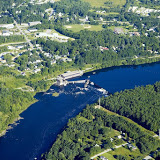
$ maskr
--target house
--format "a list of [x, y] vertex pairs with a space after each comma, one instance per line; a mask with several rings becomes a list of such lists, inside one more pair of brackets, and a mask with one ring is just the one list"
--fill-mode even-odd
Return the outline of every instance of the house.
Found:
[[148, 160], [153, 159], [151, 156], [147, 156], [142, 160]]
[[110, 141], [113, 142], [113, 138], [110, 138]]
[[102, 156], [100, 156], [100, 159], [103, 160], [108, 160], [106, 157]]
[[123, 137], [120, 135], [116, 137], [119, 139], [121, 139]]
[[70, 58], [62, 58], [61, 61], [66, 62], [66, 61], [71, 62], [73, 60]]
[[104, 18], [100, 17], [100, 20], [103, 21], [103, 19]]
[[58, 37], [58, 33], [53, 33], [54, 38], [55, 37]]
[[100, 50], [102, 51], [107, 50], [109, 50], [109, 48], [100, 46]]
[[28, 23], [21, 23], [21, 27], [28, 27]]
[[140, 33], [138, 32], [134, 32], [132, 33], [136, 36], [140, 36]]
[[2, 33], [3, 36], [9, 36], [13, 34], [14, 33], [7, 30], [3, 30]]
[[61, 58], [61, 56], [55, 55], [55, 59], [57, 60]]
[[21, 75], [24, 76], [26, 75], [25, 72], [22, 72]]
[[114, 33], [119, 34], [123, 34], [124, 32], [122, 28], [115, 28], [114, 31]]
[[21, 45], [16, 46], [17, 49], [21, 49], [25, 46]]
[[51, 65], [56, 64], [56, 60], [52, 60], [51, 63]]
[[131, 144], [127, 144], [128, 148], [134, 150], [138, 148], [136, 147]]
[[57, 14], [59, 15], [57, 16], [62, 17], [63, 13], [62, 14], [61, 12]]
[[36, 32], [38, 30], [34, 28], [31, 28], [27, 30], [30, 32]]
[[99, 147], [98, 143], [97, 145], [96, 143], [95, 147]]
[[0, 25], [1, 28], [5, 28], [9, 29], [14, 28], [14, 24], [0, 24]]
[[41, 71], [41, 69], [39, 68], [37, 69], [36, 69], [32, 72], [36, 73]]
[[7, 48], [10, 50], [14, 50], [16, 48], [13, 46], [8, 46]]
[[42, 23], [39, 21], [35, 21], [33, 22], [29, 22], [28, 25], [30, 26], [32, 26], [37, 25]]

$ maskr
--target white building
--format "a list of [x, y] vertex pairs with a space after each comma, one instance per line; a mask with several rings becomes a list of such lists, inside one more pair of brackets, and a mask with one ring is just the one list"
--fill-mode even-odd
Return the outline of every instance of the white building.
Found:
[[21, 49], [25, 46], [21, 45], [16, 46], [17, 49]]
[[7, 30], [3, 30], [2, 33], [3, 36], [8, 36], [13, 35], [13, 32], [11, 32]]
[[32, 28], [27, 30], [30, 32], [36, 32], [38, 30], [36, 29]]
[[21, 23], [21, 27], [28, 27], [28, 23]]
[[9, 29], [14, 28], [14, 25], [12, 24], [0, 24], [1, 29], [2, 28], [6, 28]]
[[36, 69], [32, 72], [36, 73], [41, 71], [41, 69], [39, 68], [37, 69]]
[[29, 22], [28, 25], [30, 26], [32, 26], [37, 25], [42, 23], [39, 21], [35, 21], [33, 22]]
[[7, 48], [10, 50], [14, 50], [16, 48], [13, 46], [8, 46]]
[[121, 139], [123, 137], [120, 135], [116, 137], [119, 139]]

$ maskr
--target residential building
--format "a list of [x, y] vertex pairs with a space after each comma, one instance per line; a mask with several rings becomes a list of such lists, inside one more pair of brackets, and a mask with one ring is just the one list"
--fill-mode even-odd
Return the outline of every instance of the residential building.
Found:
[[37, 25], [42, 23], [39, 21], [35, 21], [33, 22], [29, 22], [28, 25], [30, 26], [32, 26]]

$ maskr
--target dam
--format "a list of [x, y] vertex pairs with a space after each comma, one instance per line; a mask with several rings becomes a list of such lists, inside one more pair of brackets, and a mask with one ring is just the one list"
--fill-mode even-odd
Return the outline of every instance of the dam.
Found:
[[56, 81], [56, 85], [59, 86], [65, 86], [70, 82], [66, 81], [73, 78], [79, 77], [83, 75], [83, 71], [67, 71], [67, 72], [62, 74], [57, 77]]
[[73, 78], [82, 76], [83, 75], [83, 71], [72, 71], [74, 72], [69, 71], [65, 73], [58, 76], [56, 80], [57, 80], [56, 83], [56, 85], [60, 87], [61, 86], [67, 86], [69, 84], [84, 84], [84, 88], [87, 88], [89, 84], [90, 85], [91, 85], [97, 88], [97, 90], [104, 94], [105, 95], [109, 94], [107, 93], [109, 92], [98, 85], [93, 82], [92, 82], [88, 79], [83, 80], [69, 81], [68, 80]]

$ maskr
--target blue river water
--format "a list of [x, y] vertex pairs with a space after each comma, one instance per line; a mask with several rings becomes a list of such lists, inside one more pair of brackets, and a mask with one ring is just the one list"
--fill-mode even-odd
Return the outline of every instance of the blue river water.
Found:
[[[39, 101], [32, 105], [25, 111], [20, 115], [23, 119], [17, 121], [18, 125], [12, 125], [13, 128], [9, 130], [4, 136], [0, 138], [0, 160], [33, 160], [36, 156], [39, 160], [42, 153], [46, 152], [55, 140], [58, 133], [60, 133], [67, 122], [70, 118], [75, 116], [88, 104], [96, 102], [103, 94], [94, 87], [90, 85], [85, 89], [82, 84], [75, 85], [74, 83], [62, 88], [58, 88], [53, 86], [45, 93], [39, 93], [35, 96]], [[155, 83], [156, 81], [160, 81], [160, 63], [153, 63], [155, 64], [150, 64], [135, 66], [130, 66], [114, 67], [107, 69], [99, 70], [95, 71], [96, 74], [91, 73], [87, 73], [80, 77], [75, 80], [83, 79], [87, 79], [89, 76], [91, 81], [107, 90], [112, 93], [126, 89], [130, 89], [136, 86], [151, 84]], [[52, 96], [53, 92], [58, 92], [60, 96], [56, 97]]]

